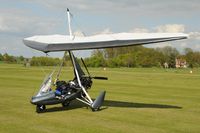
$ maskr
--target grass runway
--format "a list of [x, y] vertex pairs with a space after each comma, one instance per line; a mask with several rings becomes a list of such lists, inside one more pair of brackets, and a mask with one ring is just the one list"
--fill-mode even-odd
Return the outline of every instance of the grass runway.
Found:
[[[167, 70], [155, 68], [109, 68], [105, 71], [101, 68], [89, 68], [91, 74], [95, 76], [106, 76], [110, 79], [107, 81], [93, 80], [93, 86], [89, 93], [93, 98], [97, 97], [101, 90], [106, 90], [107, 92], [104, 104], [101, 111], [93, 112], [82, 104], [76, 101], [72, 102], [68, 108], [62, 108], [59, 104], [57, 105], [47, 106], [47, 112], [38, 114], [35, 111], [35, 106], [31, 105], [29, 101], [32, 95], [37, 92], [42, 81], [46, 74], [50, 72], [55, 68], [51, 67], [43, 67], [45, 68], [34, 67], [26, 68], [21, 65], [5, 64], [0, 64], [0, 133], [75, 133], [157, 133], [196, 133], [200, 132], [200, 69], [194, 69], [192, 74], [189, 73], [190, 69], [171, 69]], [[73, 77], [72, 68], [63, 68], [62, 79], [70, 79]]]

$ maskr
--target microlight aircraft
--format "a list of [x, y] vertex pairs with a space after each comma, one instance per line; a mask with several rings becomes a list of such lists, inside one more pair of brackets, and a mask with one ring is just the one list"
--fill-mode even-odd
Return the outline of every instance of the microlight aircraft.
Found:
[[[85, 104], [90, 107], [94, 111], [98, 111], [102, 105], [105, 97], [106, 91], [101, 92], [97, 98], [93, 101], [88, 92], [92, 85], [92, 79], [98, 79], [107, 80], [107, 77], [92, 77], [89, 72], [82, 58], [82, 63], [87, 73], [86, 75], [76, 57], [74, 56], [73, 51], [80, 50], [109, 48], [120, 47], [132, 46], [156, 43], [186, 39], [189, 35], [182, 33], [121, 33], [107, 34], [103, 34], [88, 36], [77, 36], [73, 35], [71, 28], [71, 14], [67, 8], [68, 23], [69, 29], [69, 35], [39, 35], [30, 37], [23, 39], [24, 44], [29, 47], [33, 49], [41, 51], [45, 53], [59, 51], [65, 51], [63, 58], [64, 59], [67, 52], [69, 54], [71, 61], [73, 65], [74, 73], [75, 78], [69, 81], [61, 80], [59, 78], [62, 66], [63, 66], [63, 62], [62, 62], [54, 83], [52, 81], [53, 72], [46, 77], [41, 86], [39, 91], [36, 95], [32, 97], [31, 102], [32, 104], [36, 105], [36, 112], [40, 113], [45, 111], [47, 105], [58, 104], [62, 104], [62, 106], [67, 107], [72, 100], [77, 100]], [[52, 90], [52, 85], [56, 85], [56, 91]]]

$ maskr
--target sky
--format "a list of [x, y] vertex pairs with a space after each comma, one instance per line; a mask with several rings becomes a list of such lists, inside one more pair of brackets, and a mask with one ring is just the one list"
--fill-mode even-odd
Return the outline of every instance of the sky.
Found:
[[[199, 0], [58, 0], [0, 0], [0, 54], [8, 53], [12, 55], [19, 56], [21, 55], [26, 57], [39, 56], [45, 56], [45, 54], [29, 48], [22, 43], [23, 38], [35, 35], [64, 34], [68, 34], [67, 15], [66, 11], [68, 7], [73, 15], [72, 24], [72, 29], [75, 35], [83, 31], [85, 35], [90, 35], [104, 33], [131, 32], [183, 32], [189, 34], [189, 38], [190, 39], [166, 43], [144, 45], [147, 47], [157, 47], [172, 46], [177, 48], [182, 53], [186, 47], [191, 48], [196, 51], [200, 51], [200, 4]], [[86, 57], [90, 56], [91, 50], [84, 50], [80, 51], [76, 51], [76, 55]], [[49, 53], [50, 56], [57, 57], [61, 57], [63, 53], [61, 52]]]

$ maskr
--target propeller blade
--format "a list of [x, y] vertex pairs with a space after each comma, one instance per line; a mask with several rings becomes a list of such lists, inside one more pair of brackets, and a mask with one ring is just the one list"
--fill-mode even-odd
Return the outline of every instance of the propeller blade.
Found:
[[89, 76], [90, 76], [90, 73], [89, 72], [83, 59], [81, 57], [81, 60]]
[[108, 79], [107, 77], [98, 77], [96, 76], [91, 78], [96, 79], [105, 80], [109, 80]]
[[91, 76], [84, 61], [81, 57], [81, 60], [88, 74], [88, 76], [94, 79], [104, 80], [108, 80], [108, 78], [106, 77], [97, 77], [99, 76], [91, 77]]

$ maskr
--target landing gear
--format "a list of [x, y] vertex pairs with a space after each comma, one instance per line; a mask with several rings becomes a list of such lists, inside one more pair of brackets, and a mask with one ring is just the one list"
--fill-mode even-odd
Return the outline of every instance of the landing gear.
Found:
[[37, 105], [36, 108], [36, 112], [39, 113], [40, 113], [45, 111], [46, 107], [45, 105]]
[[63, 103], [62, 104], [63, 107], [68, 107], [70, 103], [70, 101], [68, 101]]
[[95, 112], [100, 110], [100, 108], [91, 108], [92, 112]]

